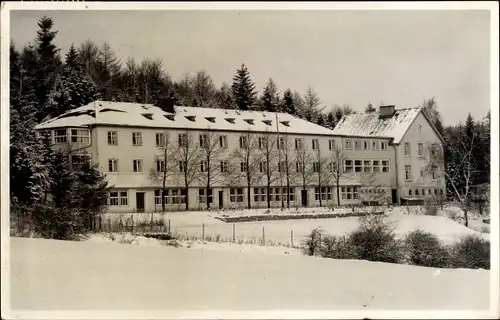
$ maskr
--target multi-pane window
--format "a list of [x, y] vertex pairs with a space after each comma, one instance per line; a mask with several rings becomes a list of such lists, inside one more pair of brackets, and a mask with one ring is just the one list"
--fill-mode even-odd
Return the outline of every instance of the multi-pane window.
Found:
[[108, 171], [111, 172], [118, 172], [118, 159], [109, 159], [108, 162]]
[[418, 143], [418, 148], [417, 153], [418, 151], [418, 156], [422, 156], [423, 154], [423, 143]]
[[89, 144], [90, 142], [90, 131], [87, 129], [71, 129], [71, 142], [78, 143]]
[[156, 133], [156, 147], [165, 147], [166, 144], [165, 133]]
[[410, 143], [406, 142], [404, 144], [404, 155], [406, 156], [410, 156]]
[[352, 150], [353, 148], [352, 144], [352, 140], [345, 140], [345, 149], [348, 150]]
[[226, 149], [228, 146], [227, 139], [227, 135], [220, 135], [219, 138], [219, 142], [220, 148], [222, 148]]
[[202, 173], [206, 171], [208, 171], [208, 162], [206, 161], [201, 161], [200, 164], [200, 172], [202, 172]]
[[[155, 205], [161, 205], [162, 203], [161, 195], [162, 191], [163, 190], [155, 190], [155, 194], [154, 197], [155, 201]], [[166, 189], [164, 195], [164, 202], [166, 205], [170, 204], [170, 193], [168, 189]]]
[[74, 154], [70, 156], [70, 160], [71, 166], [73, 170], [81, 170], [84, 164], [89, 164], [91, 159], [89, 154]]
[[278, 142], [278, 149], [283, 150], [285, 147], [285, 143], [284, 138], [280, 137], [277, 142]]
[[118, 145], [118, 132], [116, 131], [108, 131], [108, 145]]
[[330, 164], [329, 162], [329, 172], [332, 173], [336, 172], [336, 164], [335, 162], [331, 162]]
[[354, 169], [353, 165], [353, 161], [351, 160], [345, 160], [344, 163], [344, 172], [352, 172]]
[[320, 200], [320, 196], [322, 201], [331, 200], [332, 200], [332, 188], [330, 187], [315, 187], [315, 200], [318, 201]]
[[354, 160], [354, 171], [357, 172], [362, 172], [362, 160]]
[[375, 141], [372, 141], [372, 150], [377, 151], [379, 150], [379, 143], [376, 139]]
[[359, 140], [355, 140], [355, 150], [361, 150], [361, 141]]
[[334, 150], [335, 148], [335, 140], [329, 140], [329, 150]]
[[186, 189], [172, 189], [171, 192], [171, 198], [172, 204], [185, 204], [186, 202], [186, 196], [187, 192]]
[[258, 140], [258, 147], [259, 149], [263, 149], [264, 147], [264, 139], [263, 137], [259, 137]]
[[431, 157], [432, 157], [436, 156], [437, 152], [439, 149], [438, 145], [435, 143], [434, 142], [431, 146], [431, 151], [430, 149]]
[[119, 204], [119, 192], [117, 191], [111, 191], [109, 194], [109, 205], [112, 206], [118, 206]]
[[297, 173], [301, 173], [303, 170], [302, 171], [303, 167], [303, 166], [302, 162], [296, 162], [296, 171]]
[[289, 193], [287, 194], [287, 188], [283, 188], [283, 195], [285, 199], [286, 202], [287, 200], [287, 196], [288, 196], [290, 202], [296, 201], [295, 200], [295, 188], [292, 187], [288, 189], [288, 191]]
[[221, 161], [220, 164], [220, 171], [223, 172], [227, 172], [228, 170], [228, 161]]
[[380, 144], [381, 150], [386, 151], [387, 149], [388, 143], [385, 141], [381, 141]]
[[208, 189], [208, 194], [206, 194], [206, 189], [204, 188], [200, 188], [199, 191], [199, 198], [198, 196], [199, 203], [207, 203], [206, 199], [207, 201], [208, 199], [208, 203], [212, 203], [213, 201], [213, 194], [212, 189]]
[[156, 159], [155, 164], [156, 162], [156, 172], [164, 172], [166, 168], [165, 163], [166, 162], [162, 159]]
[[355, 200], [359, 198], [358, 189], [358, 187], [342, 187], [341, 190], [341, 195], [342, 199], [347, 200]]
[[412, 180], [412, 176], [411, 165], [405, 165], [405, 180]]
[[273, 196], [272, 196], [274, 193], [274, 201], [281, 201], [281, 192], [284, 191], [280, 188], [271, 188], [270, 200], [273, 201]]
[[142, 133], [140, 132], [133, 132], [132, 135], [132, 142], [133, 146], [141, 146], [142, 144]]
[[234, 202], [241, 203], [243, 202], [243, 188], [230, 188], [230, 202]]
[[312, 149], [315, 150], [319, 148], [319, 140], [317, 139], [313, 139], [312, 142]]
[[185, 161], [179, 161], [179, 171], [182, 172], [186, 172], [187, 168], [187, 162]]
[[372, 171], [375, 172], [381, 172], [381, 168], [380, 167], [381, 161], [379, 160], [373, 160], [372, 163]]
[[298, 149], [302, 149], [302, 139], [300, 138], [296, 138], [295, 141], [295, 149], [300, 150]]
[[199, 146], [203, 148], [206, 148], [208, 145], [208, 138], [206, 134], [200, 134], [199, 137]]
[[409, 189], [408, 191], [408, 195], [411, 196], [412, 196], [412, 189]]
[[423, 178], [425, 177], [425, 171], [423, 165], [420, 170], [420, 177]]
[[119, 199], [120, 203], [120, 206], [127, 206], [128, 204], [128, 192], [126, 191], [120, 191], [120, 195]]
[[389, 172], [389, 161], [387, 160], [382, 160], [381, 162], [382, 168], [382, 172]]
[[283, 162], [278, 163], [278, 172], [286, 172], [286, 162], [283, 161]]
[[240, 172], [247, 172], [248, 168], [247, 163], [243, 162], [241, 162], [240, 165]]
[[143, 171], [142, 160], [138, 159], [137, 160], [133, 160], [133, 172], [141, 172]]
[[65, 129], [58, 129], [54, 131], [54, 139], [56, 144], [59, 143], [66, 143], [68, 142], [67, 137], [67, 130]]
[[415, 196], [419, 196], [419, 189], [415, 189]]
[[364, 172], [367, 173], [372, 172], [371, 160], [363, 160], [363, 162]]
[[259, 165], [259, 172], [264, 173], [265, 171], [265, 166], [266, 168], [265, 164], [267, 163], [263, 162], [260, 162]]
[[437, 167], [435, 166], [433, 166], [431, 170], [431, 176], [433, 180], [436, 180], [437, 178]]
[[318, 162], [313, 162], [313, 172], [318, 173], [316, 172], [320, 172], [320, 163]]
[[266, 202], [267, 197], [267, 193], [266, 188], [254, 188], [254, 202]]
[[182, 133], [184, 134], [178, 134], [178, 145], [181, 147], [186, 147], [188, 143], [188, 138], [186, 133]]
[[363, 150], [369, 150], [369, 141], [364, 140], [363, 143]]
[[239, 141], [240, 148], [247, 148], [247, 142], [248, 144], [247, 137], [245, 136], [240, 136]]

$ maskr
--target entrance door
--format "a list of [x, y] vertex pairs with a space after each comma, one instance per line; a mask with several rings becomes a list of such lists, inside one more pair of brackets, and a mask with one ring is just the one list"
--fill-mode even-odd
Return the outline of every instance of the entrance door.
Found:
[[219, 208], [223, 208], [223, 191], [221, 190], [219, 191], [218, 192], [218, 198]]
[[397, 189], [392, 189], [392, 202], [393, 204], [397, 204]]
[[136, 192], [136, 206], [137, 212], [144, 212], [145, 206], [145, 193], [143, 192]]
[[307, 207], [308, 205], [308, 194], [307, 190], [301, 190], [301, 194], [302, 206]]

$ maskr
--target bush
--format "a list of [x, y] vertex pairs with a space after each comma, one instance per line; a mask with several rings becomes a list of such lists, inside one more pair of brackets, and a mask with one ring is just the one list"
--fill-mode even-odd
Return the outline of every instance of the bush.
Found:
[[63, 240], [75, 240], [77, 234], [83, 231], [83, 222], [84, 214], [77, 209], [61, 208], [38, 204], [33, 207], [32, 216], [32, 221], [35, 233], [45, 238]]
[[321, 248], [321, 243], [320, 243], [323, 232], [321, 228], [314, 228], [304, 241], [304, 253], [310, 256], [317, 254], [315, 253], [320, 253], [319, 249]]
[[425, 215], [432, 216], [437, 216], [438, 210], [438, 206], [429, 202], [426, 202], [424, 205], [424, 211]]
[[320, 254], [322, 257], [336, 259], [349, 259], [353, 258], [353, 254], [349, 249], [348, 243], [345, 237], [337, 237], [328, 235], [324, 235], [320, 249]]
[[452, 256], [451, 261], [451, 266], [455, 268], [469, 268], [474, 269], [481, 268], [490, 270], [490, 242], [475, 235], [462, 237], [462, 238], [452, 246], [451, 251]]
[[347, 244], [350, 248], [354, 259], [385, 262], [398, 263], [403, 259], [401, 242], [396, 239], [393, 225], [382, 216], [369, 216], [361, 219], [361, 226], [349, 235], [349, 239]]
[[406, 257], [406, 262], [410, 264], [421, 266], [444, 268], [449, 266], [450, 258], [450, 254], [448, 249], [442, 245], [438, 237], [430, 233], [419, 230], [409, 232], [404, 241]]

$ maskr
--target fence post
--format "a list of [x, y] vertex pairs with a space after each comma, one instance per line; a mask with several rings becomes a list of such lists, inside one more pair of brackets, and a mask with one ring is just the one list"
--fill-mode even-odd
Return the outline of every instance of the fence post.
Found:
[[133, 214], [131, 214], [131, 233], [133, 234], [134, 227], [134, 223]]
[[202, 222], [202, 241], [204, 241], [205, 226], [204, 222], [203, 224]]
[[170, 225], [170, 219], [168, 219], [168, 234], [172, 233], [171, 232]]
[[293, 230], [291, 230], [291, 240], [290, 238], [291, 244], [292, 249], [294, 247], [293, 242]]
[[265, 234], [265, 228], [263, 225], [262, 230], [262, 235], [263, 241], [263, 245], [266, 245]]
[[235, 224], [233, 224], [233, 228], [232, 232], [233, 230], [232, 237], [233, 242], [235, 242]]

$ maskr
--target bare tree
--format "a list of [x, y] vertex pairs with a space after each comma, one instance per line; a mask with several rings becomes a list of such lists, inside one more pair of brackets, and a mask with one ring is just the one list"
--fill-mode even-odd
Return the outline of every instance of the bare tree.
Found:
[[383, 205], [387, 203], [387, 195], [384, 188], [384, 185], [379, 182], [379, 179], [377, 179], [377, 172], [372, 172], [368, 173], [361, 173], [360, 186], [358, 192], [360, 195], [360, 199], [362, 203], [368, 206], [368, 213], [374, 213], [379, 211], [383, 211]]
[[297, 175], [296, 157], [292, 150], [293, 150], [293, 144], [289, 136], [287, 134], [280, 136], [281, 142], [280, 141], [279, 151], [282, 155], [280, 169], [285, 176], [286, 181], [287, 193], [287, 208], [290, 208], [290, 183], [294, 180]]
[[321, 208], [322, 206], [322, 188], [327, 186], [331, 181], [330, 179], [331, 177], [329, 173], [328, 162], [328, 157], [324, 156], [318, 143], [315, 153], [314, 151], [313, 166], [313, 172], [315, 177], [315, 181], [320, 193], [319, 202]]
[[172, 146], [168, 130], [161, 133], [157, 133], [156, 140], [156, 144], [158, 149], [160, 150], [161, 154], [155, 158], [152, 169], [151, 170], [149, 176], [150, 181], [155, 184], [161, 186], [161, 198], [162, 212], [165, 212], [165, 197], [167, 193], [167, 182], [169, 178], [173, 175], [175, 171], [176, 165], [174, 154], [174, 150], [172, 150]]
[[335, 146], [332, 151], [331, 161], [329, 164], [329, 171], [336, 186], [336, 191], [337, 203], [339, 207], [341, 205], [340, 200], [341, 199], [340, 194], [340, 187], [341, 181], [348, 173], [344, 171], [344, 164], [347, 157], [343, 151], [337, 146]]
[[197, 72], [191, 80], [192, 100], [193, 98], [192, 105], [196, 107], [212, 107], [214, 102], [215, 98], [216, 89], [212, 79], [206, 72], [202, 70]]
[[208, 198], [211, 186], [216, 182], [220, 181], [221, 175], [224, 166], [220, 162], [220, 157], [224, 150], [224, 149], [220, 140], [220, 136], [214, 131], [207, 131], [209, 132], [200, 134], [199, 141], [199, 145], [201, 150], [200, 163], [200, 172], [199, 179], [205, 187], [205, 201], [208, 209], [210, 209], [210, 202]]
[[[296, 173], [300, 180], [301, 187], [302, 193], [306, 193], [308, 188], [314, 180], [314, 175], [313, 168], [311, 164], [313, 160], [313, 156], [306, 146], [302, 142], [302, 140], [296, 140]], [[300, 141], [300, 145], [297, 145], [298, 141]]]
[[178, 137], [177, 146], [174, 154], [175, 154], [176, 159], [181, 178], [184, 184], [186, 195], [186, 199], [185, 203], [186, 207], [186, 211], [189, 207], [189, 188], [199, 172], [200, 166], [201, 153], [199, 152], [197, 144], [193, 133], [187, 130], [184, 132], [179, 134]]
[[232, 160], [238, 163], [239, 162], [240, 169], [238, 174], [241, 178], [243, 176], [247, 186], [247, 207], [251, 209], [251, 198], [250, 196], [251, 188], [259, 179], [258, 173], [261, 160], [260, 154], [258, 151], [258, 141], [255, 136], [248, 131], [239, 137], [239, 146], [232, 152]]
[[272, 207], [271, 206], [270, 195], [271, 186], [273, 182], [277, 180], [276, 173], [278, 169], [277, 161], [278, 157], [277, 143], [276, 139], [274, 135], [267, 130], [262, 136], [258, 137], [258, 145], [260, 153], [260, 157], [262, 161], [259, 165], [259, 170], [262, 174], [262, 175], [266, 180], [267, 204], [268, 208]]

